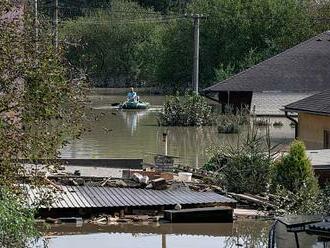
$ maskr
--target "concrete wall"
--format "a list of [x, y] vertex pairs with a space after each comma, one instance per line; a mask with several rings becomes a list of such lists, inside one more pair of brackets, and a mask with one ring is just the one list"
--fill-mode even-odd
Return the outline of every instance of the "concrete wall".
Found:
[[298, 137], [305, 142], [307, 149], [323, 149], [324, 147], [324, 131], [326, 130], [330, 131], [330, 116], [326, 116], [311, 114], [303, 113], [299, 113], [298, 118], [299, 125], [298, 130]]

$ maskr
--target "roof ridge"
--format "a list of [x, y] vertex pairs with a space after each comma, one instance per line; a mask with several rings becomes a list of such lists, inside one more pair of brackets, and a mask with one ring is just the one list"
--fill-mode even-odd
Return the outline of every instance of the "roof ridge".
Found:
[[321, 36], [326, 35], [324, 34], [330, 35], [330, 30], [328, 31], [326, 31], [312, 37], [302, 42], [298, 43], [298, 44], [283, 51], [260, 62], [230, 77], [211, 86], [203, 90], [206, 91], [210, 89], [219, 84], [223, 85], [225, 84], [232, 83], [228, 81], [246, 73], [258, 66], [267, 62], [270, 60], [271, 60], [282, 55], [284, 55], [293, 50], [307, 44], [308, 43], [312, 41]]

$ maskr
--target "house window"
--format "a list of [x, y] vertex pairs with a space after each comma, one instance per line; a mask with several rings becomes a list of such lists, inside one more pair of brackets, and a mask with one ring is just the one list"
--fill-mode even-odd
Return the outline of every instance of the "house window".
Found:
[[330, 130], [324, 130], [324, 149], [330, 149]]

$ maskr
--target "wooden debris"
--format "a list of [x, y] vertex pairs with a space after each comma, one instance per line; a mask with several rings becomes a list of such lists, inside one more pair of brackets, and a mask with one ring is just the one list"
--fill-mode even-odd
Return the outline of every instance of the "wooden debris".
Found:
[[261, 211], [253, 209], [243, 209], [238, 208], [234, 209], [234, 216], [236, 217], [253, 218], [265, 217], [269, 216], [269, 213], [266, 211]]
[[238, 194], [230, 192], [228, 195], [233, 197], [234, 199], [239, 200], [243, 200], [250, 203], [260, 206], [267, 207], [274, 209], [275, 209], [276, 206], [265, 200], [261, 200], [261, 199], [251, 195], [243, 194]]

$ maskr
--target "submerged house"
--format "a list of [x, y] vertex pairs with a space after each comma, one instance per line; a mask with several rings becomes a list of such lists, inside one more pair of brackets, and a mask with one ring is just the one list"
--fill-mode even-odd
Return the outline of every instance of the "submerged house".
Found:
[[298, 113], [298, 122], [296, 122], [296, 136], [303, 141], [308, 149], [330, 149], [330, 89], [303, 99], [292, 103], [285, 106], [284, 111], [286, 114], [294, 112], [294, 113]]
[[283, 115], [280, 109], [284, 106], [290, 103], [330, 88], [330, 30], [295, 46], [250, 68], [239, 73], [225, 80], [203, 90], [203, 94], [207, 97], [218, 102], [223, 106], [230, 105], [236, 109], [245, 106], [249, 106], [252, 110], [255, 106], [256, 114], [263, 115]]

